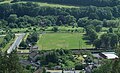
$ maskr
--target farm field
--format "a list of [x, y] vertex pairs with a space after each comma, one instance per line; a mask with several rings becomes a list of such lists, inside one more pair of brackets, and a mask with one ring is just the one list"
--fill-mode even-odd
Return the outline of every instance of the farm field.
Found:
[[66, 49], [72, 49], [87, 48], [92, 48], [93, 46], [86, 43], [88, 41], [84, 40], [83, 41], [83, 37], [84, 37], [82, 33], [44, 33], [46, 34], [41, 34], [39, 37], [39, 41], [37, 43], [37, 47], [38, 45], [40, 49], [44, 50], [59, 49], [61, 48]]

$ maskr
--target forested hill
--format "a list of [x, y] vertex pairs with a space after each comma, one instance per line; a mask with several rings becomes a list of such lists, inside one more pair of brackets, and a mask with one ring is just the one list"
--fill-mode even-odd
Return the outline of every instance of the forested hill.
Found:
[[[64, 4], [72, 5], [83, 6], [89, 6], [90, 5], [103, 7], [104, 6], [115, 6], [120, 4], [120, 0], [26, 0], [28, 1], [33, 1], [46, 2], [51, 3]], [[25, 1], [25, 0], [24, 0], [24, 1]]]
[[74, 8], [69, 9], [63, 8], [56, 8], [46, 7], [42, 7], [36, 4], [32, 3], [28, 2], [30, 3], [23, 3], [7, 4], [1, 4], [0, 7], [0, 17], [1, 19], [5, 18], [5, 19], [11, 15], [9, 14], [17, 14], [17, 16], [22, 16], [26, 15], [34, 17], [33, 16], [43, 15], [41, 16], [52, 15], [56, 16], [61, 15], [65, 16], [67, 15], [71, 15], [78, 19], [80, 18], [87, 17], [90, 19], [98, 19], [100, 20], [107, 19], [109, 20], [113, 18], [117, 18], [120, 17], [120, 12], [119, 14], [120, 8], [120, 6], [110, 7], [100, 7], [90, 6], [86, 7]]

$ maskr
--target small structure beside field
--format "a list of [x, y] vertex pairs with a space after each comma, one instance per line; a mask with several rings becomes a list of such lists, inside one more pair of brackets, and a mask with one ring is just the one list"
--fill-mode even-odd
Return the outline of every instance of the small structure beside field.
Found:
[[38, 46], [31, 46], [30, 48], [30, 52], [34, 52], [32, 51], [38, 52]]
[[102, 52], [99, 54], [102, 58], [107, 59], [118, 59], [119, 58], [116, 54], [115, 52]]

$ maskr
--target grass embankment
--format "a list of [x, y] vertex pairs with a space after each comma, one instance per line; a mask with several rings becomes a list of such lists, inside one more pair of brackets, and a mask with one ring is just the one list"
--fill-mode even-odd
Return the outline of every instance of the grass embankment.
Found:
[[15, 36], [15, 38], [10, 40], [9, 43], [8, 42], [4, 48], [2, 48], [3, 53], [4, 52], [7, 51], [9, 48], [14, 42], [16, 38]]

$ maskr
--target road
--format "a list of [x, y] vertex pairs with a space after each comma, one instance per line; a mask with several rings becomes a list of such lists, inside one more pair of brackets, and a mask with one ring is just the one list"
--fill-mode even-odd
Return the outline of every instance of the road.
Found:
[[[15, 34], [15, 36], [18, 36], [22, 34], [20, 33], [19, 34]], [[5, 35], [0, 35], [0, 37], [3, 37], [7, 35]], [[25, 34], [25, 33], [21, 33], [23, 34]]]
[[20, 33], [22, 34], [17, 35], [19, 34], [16, 34], [17, 36], [16, 40], [14, 42], [7, 51], [8, 55], [10, 53], [18, 47], [19, 47], [20, 44], [25, 35], [25, 33]]

